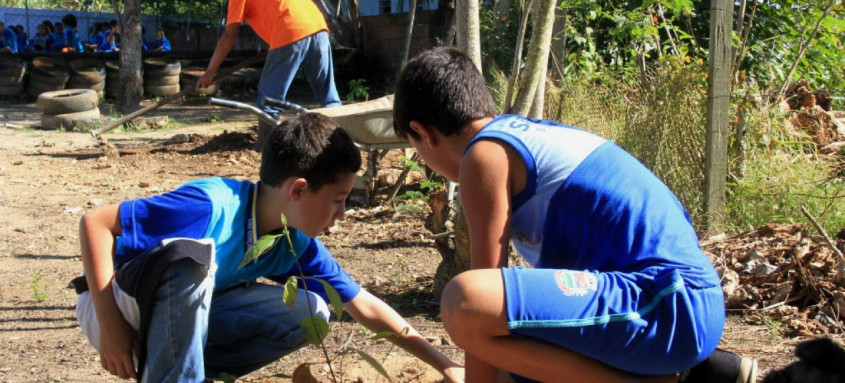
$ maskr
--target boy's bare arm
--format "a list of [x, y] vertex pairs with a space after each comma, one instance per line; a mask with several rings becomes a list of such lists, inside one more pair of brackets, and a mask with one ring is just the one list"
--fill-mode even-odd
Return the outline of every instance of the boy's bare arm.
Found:
[[460, 187], [461, 201], [470, 231], [471, 257], [471, 269], [499, 268], [507, 266], [507, 254], [511, 208], [512, 183], [509, 168], [508, 154], [501, 144], [486, 140], [481, 140], [471, 146], [464, 156], [460, 168]]
[[459, 383], [464, 381], [464, 367], [454, 362], [437, 350], [425, 339], [403, 318], [385, 302], [362, 289], [356, 297], [344, 305], [344, 309], [359, 323], [374, 332], [389, 331], [396, 333], [397, 337], [388, 337], [388, 339], [421, 360], [437, 369], [444, 377], [448, 383]]
[[80, 238], [83, 264], [87, 282], [98, 320], [100, 331], [100, 340], [99, 349], [103, 368], [115, 375], [125, 378], [136, 378], [136, 373], [132, 355], [137, 349], [137, 339], [133, 330], [123, 317], [114, 298], [112, 287], [112, 281], [114, 273], [113, 258], [115, 239], [121, 230], [118, 212], [120, 206], [116, 204], [88, 211], [80, 221]]

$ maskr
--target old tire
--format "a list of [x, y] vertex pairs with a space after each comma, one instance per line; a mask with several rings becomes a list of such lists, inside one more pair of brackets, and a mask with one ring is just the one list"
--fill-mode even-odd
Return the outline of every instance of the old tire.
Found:
[[42, 114], [42, 128], [47, 129], [53, 129], [82, 130], [86, 127], [90, 128], [100, 120], [100, 112], [98, 108], [95, 108], [90, 110], [75, 113], [57, 114]]
[[159, 76], [155, 76], [148, 74], [144, 76], [144, 85], [159, 86], [178, 85], [180, 80], [180, 75]]
[[85, 89], [69, 89], [57, 91], [46, 92], [39, 95], [36, 105], [40, 111], [44, 114], [58, 115], [62, 114], [82, 112], [97, 109], [98, 101], [98, 97], [95, 90]]
[[10, 57], [5, 57], [0, 63], [0, 76], [13, 76], [18, 77], [23, 76], [26, 70], [26, 61], [18, 58]]
[[71, 78], [71, 80], [67, 84], [66, 89], [90, 89], [96, 91], [103, 91], [105, 88], [105, 80], [98, 83], [91, 84], [85, 83], [77, 83], [75, 79]]
[[19, 84], [17, 85], [0, 85], [0, 96], [17, 96], [24, 92], [24, 84]]
[[45, 57], [37, 57], [32, 60], [30, 76], [30, 83], [39, 83], [53, 85], [64, 85], [69, 78], [69, 71], [63, 60]]
[[69, 65], [71, 74], [70, 78], [74, 83], [81, 84], [96, 84], [104, 81], [106, 76], [106, 68], [104, 64], [101, 60], [83, 58], [71, 61]]
[[177, 93], [180, 91], [180, 87], [178, 84], [174, 85], [167, 85], [157, 86], [144, 84], [144, 93], [149, 96], [160, 97], [169, 96]]
[[26, 71], [26, 61], [16, 58], [5, 58], [0, 61], [0, 86], [15, 86], [23, 84]]
[[44, 84], [33, 80], [32, 76], [25, 88], [27, 94], [32, 97], [37, 97], [41, 94], [46, 92], [57, 91], [65, 89], [65, 84], [59, 85]]
[[178, 75], [181, 71], [181, 63], [177, 60], [152, 58], [144, 60], [143, 66], [146, 75], [157, 77], [164, 76], [171, 76]]

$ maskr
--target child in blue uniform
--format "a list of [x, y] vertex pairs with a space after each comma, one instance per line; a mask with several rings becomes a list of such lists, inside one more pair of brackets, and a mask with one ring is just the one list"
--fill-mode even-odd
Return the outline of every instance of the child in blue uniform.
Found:
[[155, 36], [155, 40], [150, 49], [151, 51], [155, 51], [168, 52], [171, 50], [171, 45], [168, 39], [166, 38], [164, 30], [159, 28], [156, 32]]
[[[688, 216], [672, 192], [637, 160], [610, 141], [574, 127], [513, 115], [495, 116], [495, 105], [483, 78], [467, 56], [455, 48], [440, 48], [425, 52], [407, 64], [397, 83], [394, 104], [394, 127], [398, 135], [407, 137], [430, 167], [461, 186], [460, 194], [469, 227], [471, 248], [471, 270], [456, 276], [443, 291], [441, 311], [444, 325], [456, 344], [465, 349], [467, 382], [506, 380], [557, 382], [678, 382], [679, 373], [701, 364], [717, 347], [724, 327], [724, 302], [719, 278], [708, 258], [703, 254]], [[729, 376], [727, 383], [754, 381], [755, 363], [719, 350], [720, 363], [703, 363], [712, 371], [694, 370], [687, 377]], [[510, 240], [532, 268], [507, 268], [507, 247]]]
[[[349, 136], [325, 116], [308, 113], [276, 127], [263, 151], [259, 183], [220, 178], [199, 179], [159, 196], [126, 201], [86, 212], [79, 225], [85, 274], [77, 304], [77, 317], [87, 338], [100, 352], [102, 366], [112, 374], [151, 381], [196, 382], [225, 373], [236, 376], [249, 373], [305, 345], [305, 328], [299, 323], [313, 314], [328, 319], [327, 296], [321, 284], [307, 279], [307, 294], [301, 289], [295, 307], [289, 308], [282, 300], [284, 286], [255, 282], [260, 276], [284, 283], [290, 275], [312, 277], [328, 282], [338, 293], [347, 313], [374, 332], [391, 331], [398, 335], [390, 340], [439, 370], [448, 382], [463, 382], [463, 368], [437, 351], [388, 305], [364, 290], [344, 271], [317, 237], [344, 216], [345, 203], [361, 164], [360, 153]], [[244, 255], [262, 236], [282, 230], [281, 215], [285, 215], [292, 242], [292, 249], [284, 237], [264, 254], [249, 262], [242, 262]]]

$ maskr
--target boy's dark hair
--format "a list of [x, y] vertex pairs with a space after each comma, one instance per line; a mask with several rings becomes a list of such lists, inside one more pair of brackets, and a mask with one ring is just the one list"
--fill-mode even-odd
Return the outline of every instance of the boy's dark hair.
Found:
[[310, 190], [316, 191], [325, 185], [335, 182], [342, 173], [356, 173], [362, 164], [360, 152], [348, 134], [331, 119], [323, 115], [315, 113], [308, 113], [285, 121], [273, 129], [263, 149], [260, 170], [260, 181], [269, 186], [280, 186], [288, 177], [301, 177], [307, 180]]
[[418, 135], [410, 129], [410, 121], [416, 121], [427, 126], [433, 126], [445, 136], [458, 132], [474, 120], [496, 115], [496, 108], [492, 96], [481, 74], [467, 55], [457, 48], [451, 47], [439, 47], [422, 53], [408, 63], [397, 81], [395, 91], [393, 112], [394, 122], [394, 129], [397, 135], [405, 138], [409, 135], [415, 139], [419, 139]]
[[72, 28], [72, 29], [77, 27], [77, 21], [76, 17], [72, 14], [67, 14], [61, 19], [64, 26]]
[[44, 20], [42, 21], [42, 25], [44, 25], [48, 33], [53, 33], [54, 31], [54, 27], [53, 22], [52, 22], [48, 20]]

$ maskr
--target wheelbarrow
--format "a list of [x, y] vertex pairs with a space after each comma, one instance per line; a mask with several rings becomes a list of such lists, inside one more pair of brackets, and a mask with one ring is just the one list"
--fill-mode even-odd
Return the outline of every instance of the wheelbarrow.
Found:
[[[396, 135], [393, 130], [392, 109], [394, 96], [390, 95], [373, 100], [333, 107], [313, 109], [309, 110], [297, 104], [269, 98], [264, 101], [266, 105], [291, 111], [297, 114], [312, 112], [319, 113], [331, 118], [348, 133], [356, 145], [367, 153], [367, 167], [362, 178], [365, 203], [370, 204], [378, 173], [378, 161], [388, 150], [413, 147], [408, 141]], [[272, 126], [277, 126], [281, 121], [258, 108], [248, 104], [212, 97], [209, 104], [245, 110], [257, 115], [261, 121]], [[402, 174], [390, 197], [394, 196], [406, 174]]]

